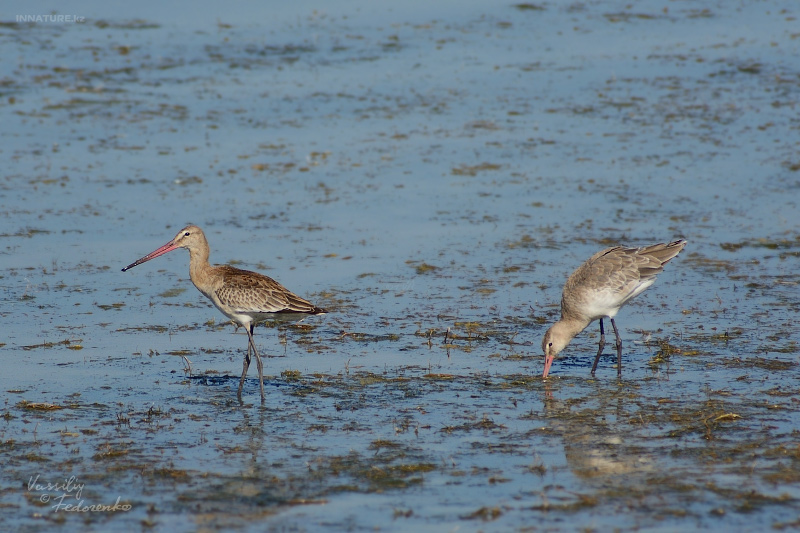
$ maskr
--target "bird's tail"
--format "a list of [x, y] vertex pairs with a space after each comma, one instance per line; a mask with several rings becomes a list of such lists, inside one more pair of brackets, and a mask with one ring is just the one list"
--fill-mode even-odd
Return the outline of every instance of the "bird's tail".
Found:
[[639, 251], [637, 255], [641, 258], [645, 258], [648, 260], [640, 262], [639, 269], [641, 279], [644, 279], [655, 276], [663, 271], [663, 266], [677, 255], [686, 245], [688, 241], [680, 239], [669, 243], [661, 243], [642, 248]]
[[661, 243], [643, 248], [640, 250], [639, 255], [648, 256], [658, 260], [662, 265], [665, 264], [675, 257], [685, 246], [688, 241], [681, 239], [666, 244]]

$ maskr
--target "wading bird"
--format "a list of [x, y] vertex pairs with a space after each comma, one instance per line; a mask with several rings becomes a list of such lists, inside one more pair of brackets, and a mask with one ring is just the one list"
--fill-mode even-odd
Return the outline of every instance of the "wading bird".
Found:
[[253, 332], [255, 324], [267, 320], [298, 321], [310, 315], [325, 314], [325, 310], [296, 295], [271, 278], [261, 274], [224, 265], [215, 267], [209, 264], [209, 245], [203, 232], [198, 226], [190, 225], [181, 230], [170, 242], [122, 269], [123, 272], [145, 262], [179, 248], [186, 248], [190, 255], [190, 279], [197, 289], [214, 303], [217, 308], [231, 320], [244, 327], [248, 336], [248, 348], [243, 365], [243, 371], [239, 384], [237, 395], [240, 402], [243, 385], [251, 360], [251, 350], [255, 357], [258, 371], [262, 404], [265, 399], [262, 361], [254, 343]]
[[617, 373], [621, 378], [621, 365], [622, 344], [614, 318], [622, 306], [653, 284], [657, 275], [663, 271], [663, 266], [677, 255], [686, 245], [686, 240], [678, 240], [666, 244], [661, 243], [639, 248], [617, 246], [603, 250], [595, 254], [571, 274], [563, 289], [561, 304], [561, 317], [545, 334], [542, 345], [545, 357], [543, 377], [547, 377], [554, 359], [569, 343], [579, 333], [593, 321], [600, 319], [600, 336], [599, 347], [591, 372], [593, 376], [605, 344], [603, 317], [609, 318], [616, 337]]

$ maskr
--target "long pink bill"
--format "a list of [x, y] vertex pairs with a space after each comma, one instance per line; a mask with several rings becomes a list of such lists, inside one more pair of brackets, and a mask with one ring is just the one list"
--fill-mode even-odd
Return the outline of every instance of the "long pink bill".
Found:
[[127, 266], [121, 269], [123, 272], [128, 270], [138, 265], [160, 256], [178, 248], [171, 240], [170, 242], [161, 247], [147, 255], [139, 259]]
[[550, 368], [554, 360], [554, 357], [550, 356], [552, 357], [546, 357], [545, 362], [544, 370], [543, 374], [543, 378], [547, 378], [548, 374], [549, 374]]

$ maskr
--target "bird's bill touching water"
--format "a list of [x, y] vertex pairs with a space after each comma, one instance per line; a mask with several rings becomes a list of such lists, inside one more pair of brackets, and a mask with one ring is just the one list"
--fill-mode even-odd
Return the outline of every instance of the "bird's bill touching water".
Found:
[[160, 256], [176, 249], [180, 247], [179, 245], [176, 245], [174, 240], [173, 240], [159, 248], [143, 257], [139, 259], [127, 266], [121, 269], [123, 272], [128, 270], [138, 265]]
[[549, 374], [550, 368], [555, 358], [556, 357], [552, 355], [550, 356], [545, 356], [545, 364], [542, 378], [547, 378], [548, 374]]
[[545, 334], [542, 341], [542, 348], [545, 359], [544, 371], [542, 377], [547, 378], [552, 364], [556, 356], [564, 349], [574, 335], [573, 333], [570, 337], [570, 332], [564, 331], [564, 324], [559, 321], [550, 328]]

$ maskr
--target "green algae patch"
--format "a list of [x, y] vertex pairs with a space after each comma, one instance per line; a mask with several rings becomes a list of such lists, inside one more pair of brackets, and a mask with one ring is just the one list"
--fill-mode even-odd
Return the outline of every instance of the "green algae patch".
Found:
[[[498, 164], [485, 162], [477, 165], [461, 165], [451, 169], [451, 174], [455, 176], [467, 176], [474, 177], [480, 172], [501, 170], [502, 166]], [[485, 128], [489, 130], [493, 128]]]
[[379, 449], [374, 456], [363, 456], [355, 452], [342, 456], [322, 457], [317, 460], [314, 472], [314, 477], [329, 476], [348, 479], [345, 483], [337, 483], [334, 490], [357, 492], [382, 492], [388, 490], [403, 489], [413, 485], [421, 485], [424, 481], [424, 474], [431, 473], [437, 470], [437, 466], [429, 462], [411, 462], [402, 460], [418, 452], [400, 453], [401, 447], [391, 446], [392, 454], [380, 453]]
[[163, 298], [174, 298], [179, 296], [188, 290], [184, 287], [173, 287], [157, 295]]
[[17, 407], [20, 408], [33, 411], [50, 411], [64, 409], [64, 406], [52, 403], [44, 402], [34, 402], [22, 401], [17, 404]]

